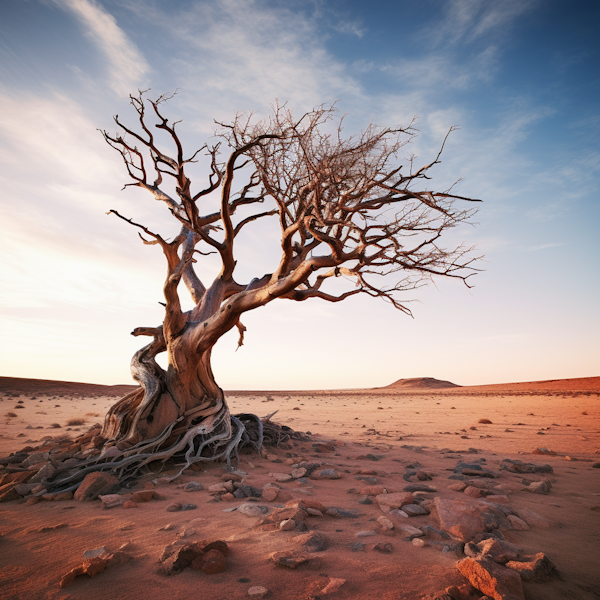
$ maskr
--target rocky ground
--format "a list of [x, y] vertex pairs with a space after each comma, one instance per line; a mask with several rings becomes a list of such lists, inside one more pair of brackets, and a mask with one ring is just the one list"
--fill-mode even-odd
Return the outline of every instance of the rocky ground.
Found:
[[74, 494], [47, 495], [41, 482], [74, 453], [85, 451], [85, 434], [115, 399], [105, 395], [81, 396], [74, 394], [3, 392], [1, 406], [5, 421], [0, 446], [0, 596], [13, 599], [192, 598], [230, 599], [256, 597], [306, 600], [310, 598], [402, 600], [429, 598], [460, 600], [480, 598], [591, 599], [600, 597], [600, 468], [599, 395], [592, 389], [564, 390], [475, 392], [466, 388], [419, 393], [391, 392], [233, 393], [228, 396], [233, 410], [264, 414], [279, 410], [274, 419], [307, 434], [261, 456], [245, 454], [236, 471], [229, 473], [220, 465], [205, 466], [174, 478], [175, 471], [146, 475], [133, 489], [122, 489], [111, 475], [92, 474]]

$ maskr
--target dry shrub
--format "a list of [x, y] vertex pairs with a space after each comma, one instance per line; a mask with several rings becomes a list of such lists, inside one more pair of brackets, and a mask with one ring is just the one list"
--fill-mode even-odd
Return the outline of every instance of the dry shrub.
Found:
[[50, 428], [61, 428], [61, 425], [57, 423], [52, 423], [50, 426]]
[[17, 414], [13, 412], [8, 412], [4, 415], [9, 418], [17, 417]]
[[580, 414], [584, 415], [588, 415], [588, 412], [586, 411], [584, 411]]
[[16, 409], [23, 409], [26, 407], [22, 405], [17, 405], [13, 408]]
[[87, 419], [81, 418], [75, 418], [67, 421], [66, 425], [69, 426], [77, 426], [85, 424], [86, 420]]
[[478, 423], [483, 424], [492, 424], [492, 421], [486, 418], [482, 418], [480, 419], [479, 419]]
[[91, 417], [98, 417], [102, 416], [98, 413], [94, 412], [90, 412], [86, 413], [86, 416]]

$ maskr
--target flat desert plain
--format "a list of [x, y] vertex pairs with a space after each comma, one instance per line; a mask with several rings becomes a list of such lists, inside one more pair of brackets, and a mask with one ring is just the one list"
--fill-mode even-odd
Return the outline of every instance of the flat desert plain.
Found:
[[[0, 597], [10, 599], [57, 599], [230, 600], [252, 597], [292, 600], [309, 598], [403, 600], [430, 598], [464, 600], [484, 597], [485, 579], [462, 573], [457, 566], [486, 549], [500, 574], [519, 572], [502, 564], [531, 561], [538, 552], [545, 556], [541, 570], [495, 583], [489, 597], [535, 600], [600, 599], [600, 377], [593, 378], [470, 387], [440, 387], [431, 379], [401, 381], [387, 388], [335, 391], [233, 391], [226, 394], [233, 413], [250, 412], [263, 416], [277, 411], [272, 420], [305, 435], [261, 454], [243, 454], [233, 478], [258, 492], [257, 497], [235, 498], [224, 464], [210, 464], [170, 479], [177, 471], [144, 474], [135, 488], [118, 490], [126, 498], [139, 500], [108, 509], [100, 499], [85, 502], [42, 496], [38, 502], [19, 497], [0, 504]], [[112, 387], [0, 377], [0, 458], [22, 450], [41, 453], [58, 439], [75, 439], [101, 420], [109, 407], [131, 386]], [[228, 546], [227, 569], [212, 575], [189, 567], [168, 576], [159, 558], [172, 543], [171, 549], [199, 540], [223, 540]], [[125, 554], [127, 558], [92, 577], [84, 574], [61, 588], [62, 577], [84, 562], [84, 551], [101, 551]], [[16, 469], [6, 458], [0, 466], [4, 486]], [[155, 491], [149, 501], [131, 495], [137, 490]], [[168, 512], [171, 505], [196, 508]]]

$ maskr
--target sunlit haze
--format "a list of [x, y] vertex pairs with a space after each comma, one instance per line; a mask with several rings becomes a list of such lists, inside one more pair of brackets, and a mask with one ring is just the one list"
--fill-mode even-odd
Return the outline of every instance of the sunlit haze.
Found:
[[[415, 154], [417, 163], [431, 161], [448, 130], [455, 125], [431, 184], [442, 190], [460, 179], [455, 193], [483, 199], [475, 224], [451, 231], [448, 242], [474, 244], [485, 258], [470, 290], [458, 281], [443, 281], [407, 294], [413, 318], [379, 300], [359, 295], [341, 303], [276, 301], [243, 317], [247, 330], [244, 346], [236, 352], [237, 330], [227, 334], [214, 349], [213, 369], [223, 389], [304, 389], [384, 386], [400, 378], [431, 376], [463, 385], [598, 376], [600, 334], [600, 144], [600, 2], [573, 0], [411, 0], [384, 1], [138, 0], [6, 0], [0, 4], [0, 332], [0, 375], [101, 383], [130, 383], [129, 360], [145, 340], [129, 335], [135, 327], [159, 325], [165, 265], [159, 247], [143, 246], [135, 229], [108, 213], [111, 208], [168, 236], [177, 229], [167, 209], [138, 188], [121, 189], [129, 180], [119, 155], [108, 147], [97, 129], [115, 130], [112, 115], [135, 122], [127, 94], [150, 88], [150, 96], [179, 90], [164, 112], [177, 120], [188, 154], [212, 138], [216, 120], [227, 121], [247, 110], [265, 116], [276, 99], [300, 113], [323, 103], [336, 103], [349, 135], [372, 123], [389, 126], [406, 125], [416, 116], [419, 135], [405, 155]], [[276, 220], [248, 233], [240, 243], [239, 276], [242, 281], [269, 272], [278, 264]], [[200, 163], [189, 173], [198, 187], [207, 181], [206, 164]], [[197, 263], [199, 276], [214, 274], [215, 260]]]

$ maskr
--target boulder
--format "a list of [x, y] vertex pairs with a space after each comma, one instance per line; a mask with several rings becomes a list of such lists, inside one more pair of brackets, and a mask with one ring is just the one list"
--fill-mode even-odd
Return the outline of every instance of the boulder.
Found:
[[502, 509], [507, 510], [504, 506], [465, 497], [453, 499], [447, 499], [436, 497], [433, 503], [435, 517], [437, 518], [440, 528], [451, 534], [454, 538], [464, 542], [471, 541], [478, 533], [491, 531], [499, 528], [510, 529], [510, 523]]

